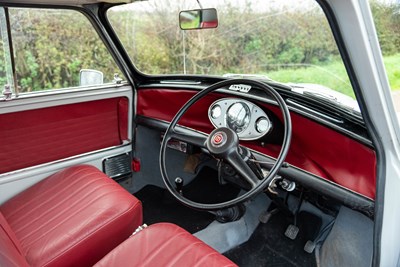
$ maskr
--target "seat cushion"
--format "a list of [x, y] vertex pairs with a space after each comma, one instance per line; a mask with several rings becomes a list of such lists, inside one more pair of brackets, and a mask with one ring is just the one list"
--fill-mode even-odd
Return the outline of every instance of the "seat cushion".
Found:
[[142, 222], [142, 207], [140, 202], [114, 181], [93, 166], [82, 165], [66, 169], [51, 176], [16, 196], [0, 206], [0, 210], [19, 242], [22, 252], [30, 266], [91, 266], [129, 236]]
[[10, 228], [8, 224], [3, 216], [0, 211], [0, 266], [15, 267], [27, 267], [29, 266], [23, 254], [22, 254], [20, 245], [13, 232]]
[[99, 267], [122, 266], [126, 267], [147, 266], [167, 266], [198, 267], [202, 266], [206, 267], [217, 267], [238, 266], [200, 240], [181, 228], [173, 224], [167, 223], [160, 223], [149, 226], [131, 237], [112, 251], [94, 266]]

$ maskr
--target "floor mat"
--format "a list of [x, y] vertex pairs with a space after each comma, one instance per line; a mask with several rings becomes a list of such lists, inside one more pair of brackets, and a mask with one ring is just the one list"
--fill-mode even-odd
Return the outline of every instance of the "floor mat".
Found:
[[[214, 215], [204, 211], [194, 210], [185, 206], [180, 203], [166, 190], [149, 184], [134, 195], [143, 202], [143, 211], [144, 223], [149, 224], [160, 222], [169, 222], [177, 224], [191, 233], [197, 232], [208, 226], [214, 219]], [[203, 203], [214, 203], [229, 200], [236, 196], [240, 190], [230, 185], [219, 185], [217, 178], [217, 172], [211, 168], [205, 167], [199, 173], [195, 180], [183, 188], [184, 195], [189, 199]]]
[[310, 267], [316, 266], [315, 258], [314, 254], [308, 254], [303, 249], [307, 240], [315, 238], [316, 234], [321, 225], [321, 221], [318, 217], [306, 212], [301, 212], [298, 216], [299, 225], [300, 230], [296, 239], [292, 241], [284, 235], [286, 229], [289, 224], [293, 223], [293, 219], [279, 213], [273, 216], [267, 224], [260, 224], [249, 240], [245, 243], [223, 254], [241, 267], [250, 266], [287, 267], [301, 267], [305, 266]]

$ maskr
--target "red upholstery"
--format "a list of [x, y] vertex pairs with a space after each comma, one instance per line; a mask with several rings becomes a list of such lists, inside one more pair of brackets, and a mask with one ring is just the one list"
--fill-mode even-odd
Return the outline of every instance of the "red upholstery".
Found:
[[167, 266], [198, 267], [202, 266], [206, 267], [210, 267], [214, 266], [219, 267], [236, 266], [235, 264], [207, 245], [181, 228], [173, 224], [165, 223], [159, 223], [148, 227], [133, 236], [117, 247], [99, 262], [94, 266], [96, 267], [125, 266], [123, 267], [146, 266]]
[[2, 214], [0, 212], [0, 266], [15, 267], [24, 267], [29, 266], [25, 258], [21, 252], [21, 248], [18, 241], [15, 236], [8, 224], [5, 220]]
[[[53, 175], [37, 184], [13, 198], [1, 206], [0, 210], [6, 221], [0, 221], [2, 228], [0, 228], [0, 266], [26, 266], [24, 260], [17, 255], [22, 254], [30, 266], [91, 266], [129, 236], [142, 222], [142, 207], [139, 201], [116, 183], [94, 167], [83, 165], [69, 168]], [[9, 236], [10, 232], [15, 233], [15, 237]], [[9, 225], [11, 229], [3, 230]]]
[[0, 173], [4, 173], [61, 159], [97, 150], [119, 145], [129, 138], [128, 133], [129, 100], [124, 97], [98, 100], [29, 110], [4, 114], [0, 114], [0, 123], [1, 127], [0, 136]]

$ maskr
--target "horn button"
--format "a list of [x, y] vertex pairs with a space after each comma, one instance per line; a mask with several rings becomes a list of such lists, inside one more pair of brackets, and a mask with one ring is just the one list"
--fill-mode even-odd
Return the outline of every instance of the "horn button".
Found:
[[239, 139], [237, 135], [234, 131], [229, 128], [225, 127], [220, 128], [216, 129], [211, 132], [207, 139], [206, 146], [210, 153], [218, 157], [222, 157], [223, 158], [227, 156], [232, 152], [237, 150], [239, 143]]

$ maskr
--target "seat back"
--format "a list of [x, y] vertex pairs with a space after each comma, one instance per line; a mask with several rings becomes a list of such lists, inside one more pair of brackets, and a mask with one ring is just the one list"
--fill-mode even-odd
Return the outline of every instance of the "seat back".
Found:
[[19, 242], [16, 238], [14, 233], [5, 219], [2, 213], [0, 211], [0, 266], [15, 267], [28, 267], [29, 265], [26, 260], [21, 250]]

